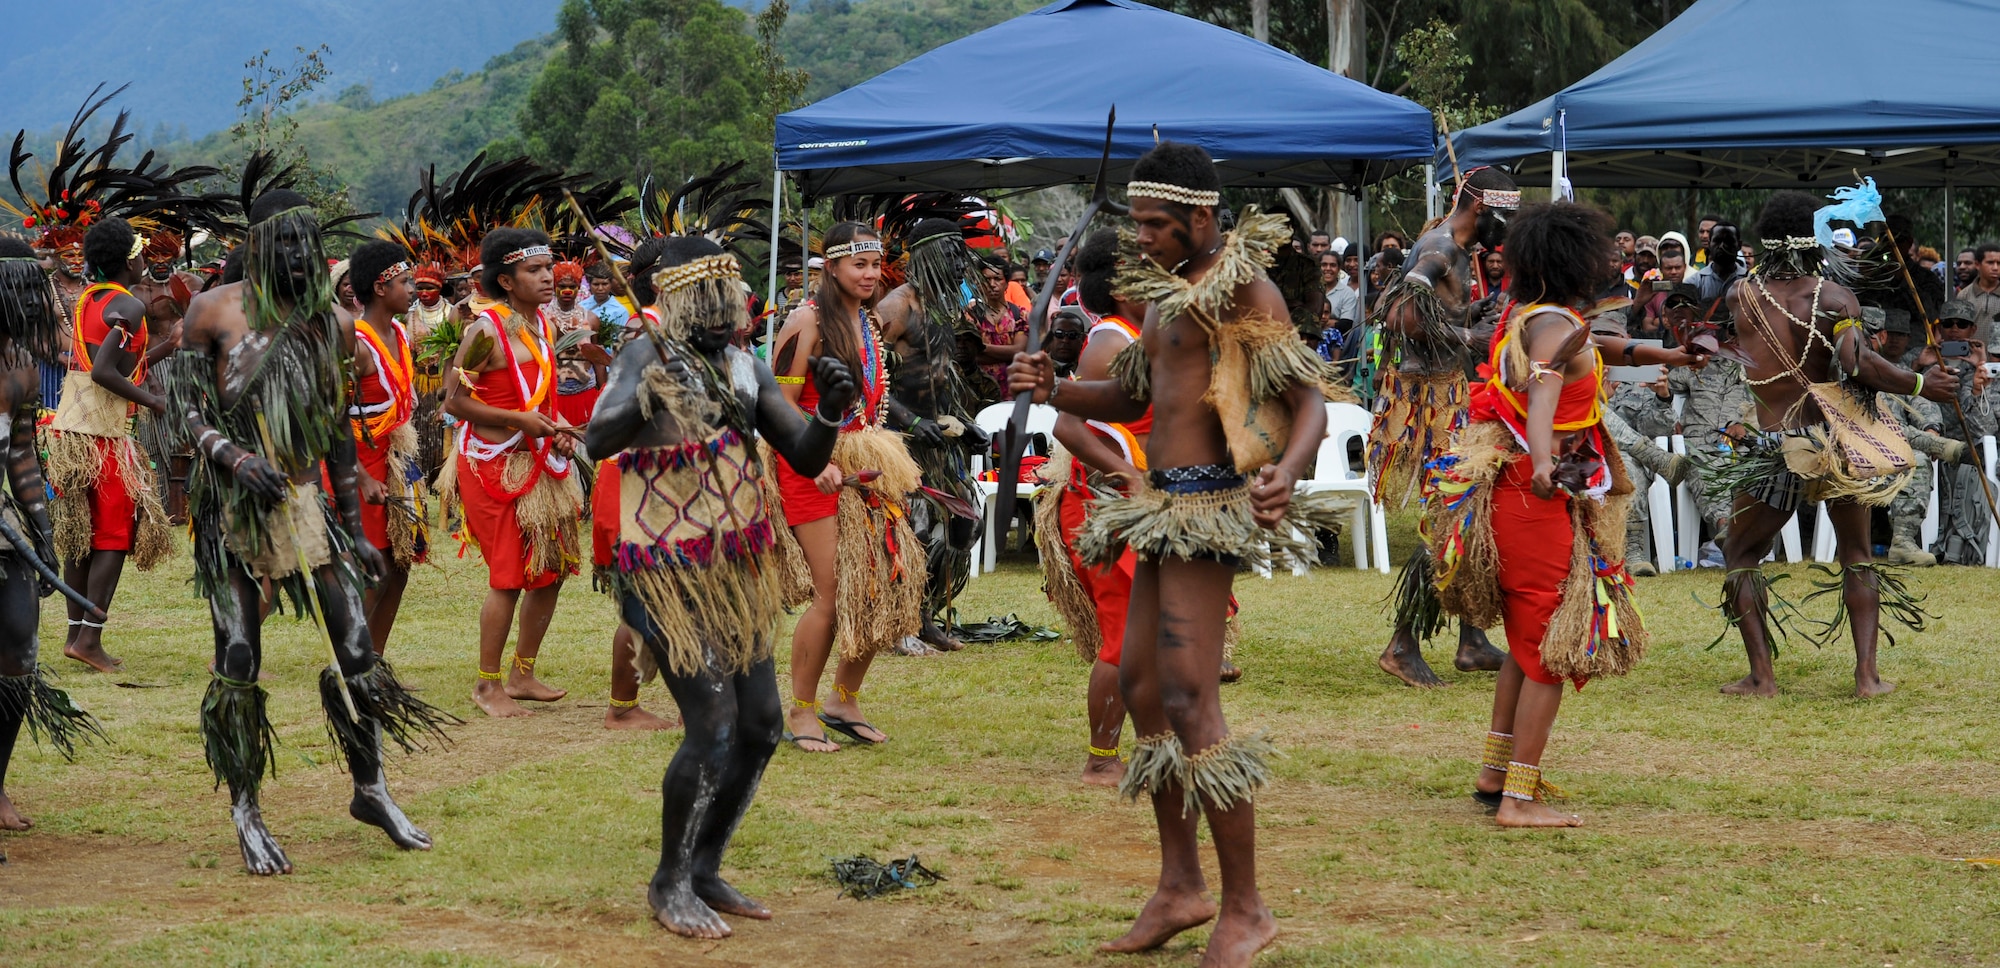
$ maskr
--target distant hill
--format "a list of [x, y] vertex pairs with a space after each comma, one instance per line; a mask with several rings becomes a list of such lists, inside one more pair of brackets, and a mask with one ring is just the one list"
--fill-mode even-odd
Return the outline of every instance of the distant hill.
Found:
[[[812, 73], [807, 100], [813, 102], [846, 89], [942, 45], [1046, 5], [1047, 0], [814, 0], [795, 4], [782, 36], [782, 49], [791, 66], [805, 68]], [[970, 63], [965, 68], [967, 108], [976, 105], [979, 88], [1004, 83], [1011, 65]]]
[[94, 84], [135, 82], [118, 103], [149, 127], [159, 125], [200, 135], [229, 126], [236, 118], [244, 62], [268, 47], [273, 63], [290, 65], [296, 47], [330, 46], [327, 63], [334, 74], [320, 89], [328, 95], [360, 83], [381, 99], [425, 90], [451, 70], [473, 71], [489, 59], [552, 29], [560, 0], [7, 0], [7, 54], [0, 58], [0, 90], [7, 93], [0, 128], [39, 131], [65, 124]]

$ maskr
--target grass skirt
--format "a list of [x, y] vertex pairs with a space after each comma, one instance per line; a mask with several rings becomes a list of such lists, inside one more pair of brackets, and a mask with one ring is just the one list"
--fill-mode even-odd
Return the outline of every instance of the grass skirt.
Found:
[[[1551, 675], [1575, 680], [1627, 674], [1640, 661], [1649, 642], [1623, 566], [1626, 518], [1633, 489], [1615, 447], [1605, 454], [1614, 481], [1603, 501], [1573, 495], [1568, 502], [1573, 539], [1571, 565], [1540, 646], [1543, 665]], [[1499, 581], [1499, 554], [1491, 515], [1496, 483], [1505, 467], [1521, 455], [1518, 444], [1503, 424], [1484, 421], [1469, 425], [1452, 451], [1431, 464], [1420, 531], [1431, 554], [1433, 580], [1442, 610], [1476, 627], [1491, 627], [1501, 620], [1505, 602]]]
[[74, 704], [66, 692], [49, 684], [47, 672], [39, 667], [22, 676], [0, 676], [0, 709], [21, 717], [38, 746], [45, 739], [67, 759], [73, 759], [77, 741], [88, 743], [106, 739], [94, 717]]
[[1130, 496], [1101, 496], [1076, 537], [1076, 553], [1083, 562], [1095, 566], [1112, 566], [1128, 546], [1143, 558], [1175, 557], [1186, 558], [1216, 557], [1235, 558], [1255, 569], [1313, 563], [1317, 556], [1316, 531], [1340, 531], [1352, 509], [1354, 497], [1334, 492], [1298, 492], [1275, 529], [1262, 529], [1252, 517], [1248, 484], [1236, 488], [1178, 495], [1150, 487]]
[[1405, 373], [1387, 368], [1375, 405], [1376, 414], [1368, 438], [1368, 464], [1374, 475], [1374, 498], [1385, 506], [1402, 507], [1421, 494], [1425, 466], [1445, 453], [1452, 445], [1453, 435], [1465, 426], [1468, 395], [1467, 380], [1461, 371], [1430, 375]]
[[1060, 513], [1062, 501], [1072, 497], [1069, 493], [1074, 458], [1059, 445], [1037, 474], [1045, 484], [1034, 499], [1034, 534], [1043, 573], [1043, 592], [1061, 617], [1080, 656], [1087, 663], [1096, 661], [1102, 645], [1096, 604], [1077, 576], [1062, 533]]

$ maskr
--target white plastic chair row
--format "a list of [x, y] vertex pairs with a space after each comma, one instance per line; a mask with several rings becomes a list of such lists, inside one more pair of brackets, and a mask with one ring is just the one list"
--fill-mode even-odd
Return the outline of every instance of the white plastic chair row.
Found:
[[[1385, 574], [1390, 571], [1385, 513], [1381, 505], [1373, 500], [1369, 469], [1366, 465], [1366, 447], [1373, 416], [1365, 409], [1352, 403], [1329, 402], [1325, 405], [1327, 414], [1327, 436], [1321, 443], [1315, 465], [1315, 478], [1300, 483], [1306, 493], [1335, 492], [1351, 494], [1354, 500], [1347, 535], [1356, 569], [1367, 570], [1371, 551], [1376, 569]], [[1304, 574], [1307, 562], [1293, 562], [1293, 574]], [[1358, 458], [1350, 459], [1350, 445]]]

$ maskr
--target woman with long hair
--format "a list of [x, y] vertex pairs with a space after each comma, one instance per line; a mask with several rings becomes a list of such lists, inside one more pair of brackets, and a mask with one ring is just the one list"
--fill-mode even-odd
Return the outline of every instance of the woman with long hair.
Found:
[[[841, 435], [826, 469], [808, 479], [778, 455], [772, 455], [785, 519], [811, 580], [810, 604], [794, 630], [791, 658], [792, 707], [788, 709], [786, 739], [803, 751], [829, 753], [840, 749], [824, 732], [830, 728], [863, 745], [885, 742], [888, 737], [864, 718], [857, 699], [873, 655], [918, 631], [925, 580], [925, 553], [908, 524], [906, 501], [919, 484], [919, 471], [894, 428], [910, 426], [909, 414], [889, 398], [882, 340], [871, 307], [880, 284], [885, 249], [878, 235], [865, 224], [842, 221], [823, 235], [824, 264], [817, 293], [789, 315], [778, 335], [773, 367], [784, 396], [814, 420], [819, 397], [807, 379], [813, 358], [835, 356], [854, 374], [858, 394], [840, 423]], [[836, 645], [840, 649], [831, 691], [822, 704], [817, 697], [818, 682]]]

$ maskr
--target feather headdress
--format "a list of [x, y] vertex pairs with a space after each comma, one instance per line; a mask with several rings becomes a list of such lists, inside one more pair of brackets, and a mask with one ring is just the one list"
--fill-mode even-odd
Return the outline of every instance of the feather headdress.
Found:
[[48, 167], [42, 172], [40, 190], [32, 193], [23, 183], [24, 168], [35, 156], [26, 149], [27, 131], [18, 132], [9, 152], [9, 179], [22, 207], [0, 198], [0, 208], [20, 219], [22, 227], [37, 231], [36, 247], [55, 250], [80, 243], [88, 228], [102, 219], [115, 216], [132, 220], [142, 234], [182, 225], [218, 210], [216, 202], [208, 197], [187, 194], [193, 182], [219, 174], [218, 169], [202, 166], [171, 169], [149, 149], [131, 167], [115, 164], [116, 156], [133, 140], [127, 111], [120, 111], [102, 140], [92, 148], [86, 129], [91, 119], [126, 87], [104, 94], [100, 83], [74, 115]]

